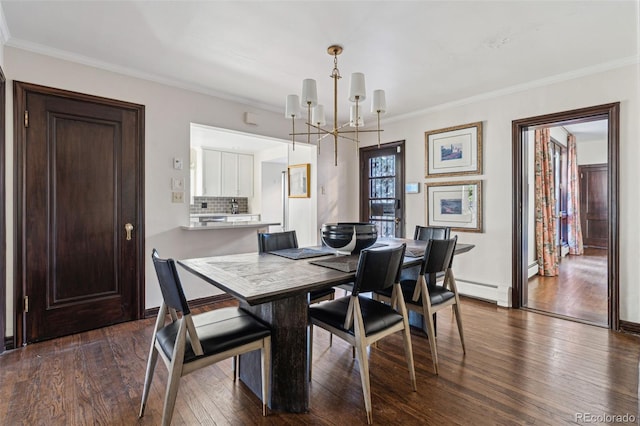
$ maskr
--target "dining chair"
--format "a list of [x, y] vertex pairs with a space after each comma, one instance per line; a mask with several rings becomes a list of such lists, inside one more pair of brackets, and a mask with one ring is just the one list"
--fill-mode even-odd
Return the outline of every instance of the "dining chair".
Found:
[[[416, 225], [413, 240], [428, 241], [432, 239], [450, 239], [450, 227], [424, 226]], [[417, 281], [420, 269], [417, 265], [416, 267], [402, 269], [401, 277], [401, 281], [412, 280]], [[442, 278], [442, 274], [436, 278]]]
[[[433, 239], [428, 242], [421, 265], [421, 269], [417, 281], [405, 280], [400, 283], [407, 309], [422, 314], [424, 318], [434, 366], [435, 373], [438, 374], [437, 342], [434, 314], [447, 307], [452, 306], [460, 337], [463, 353], [466, 353], [460, 307], [459, 296], [451, 264], [457, 240], [457, 235], [453, 239], [439, 240]], [[394, 295], [387, 290], [379, 290], [374, 293], [374, 299], [392, 303]], [[432, 274], [443, 272], [445, 277], [443, 285], [437, 285], [434, 281], [429, 283], [425, 276]]]
[[[360, 372], [368, 423], [372, 424], [372, 411], [368, 356], [366, 348], [384, 337], [399, 331], [403, 332], [404, 349], [413, 391], [417, 390], [407, 310], [401, 292], [399, 280], [406, 244], [395, 247], [363, 250], [360, 254], [352, 295], [309, 307], [309, 313], [312, 326], [318, 326], [327, 330], [346, 341], [355, 348]], [[369, 292], [392, 288], [392, 304], [388, 305], [361, 295], [361, 293]], [[310, 358], [312, 361], [312, 354], [310, 349]]]
[[[289, 231], [270, 233], [258, 233], [258, 249], [259, 253], [264, 253], [283, 249], [294, 248], [298, 248], [297, 236], [295, 230]], [[335, 297], [335, 290], [332, 288], [316, 290], [310, 292], [309, 303], [312, 304], [327, 300], [333, 300]]]
[[450, 239], [450, 227], [442, 226], [422, 226], [416, 225], [414, 233], [414, 240], [418, 240], [427, 241], [433, 239]]
[[[164, 361], [169, 373], [162, 417], [162, 426], [170, 425], [180, 382], [180, 378], [194, 371], [234, 356], [257, 350], [261, 350], [262, 372], [262, 413], [265, 417], [267, 413], [271, 358], [271, 332], [268, 326], [258, 320], [242, 309], [235, 307], [222, 308], [195, 315], [191, 314], [173, 259], [160, 259], [157, 250], [153, 249], [152, 257], [163, 298], [158, 314], [153, 333], [147, 366], [139, 416], [143, 417], [158, 356]], [[167, 312], [170, 316], [170, 323], [166, 322]]]

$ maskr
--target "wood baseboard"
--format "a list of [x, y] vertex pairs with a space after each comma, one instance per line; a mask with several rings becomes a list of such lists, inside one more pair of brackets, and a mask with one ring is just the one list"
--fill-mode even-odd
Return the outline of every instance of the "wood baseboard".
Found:
[[619, 327], [620, 331], [635, 334], [640, 334], [640, 324], [638, 323], [631, 322], [620, 320], [619, 323]]
[[[219, 302], [231, 300], [234, 298], [227, 294], [220, 294], [218, 295], [210, 296], [193, 300], [189, 300], [188, 303], [190, 308], [195, 308]], [[144, 314], [144, 318], [156, 317], [159, 310], [159, 307], [153, 307], [145, 310]]]
[[8, 350], [15, 349], [14, 344], [14, 337], [12, 336], [5, 336], [5, 339], [4, 344], [5, 350]]

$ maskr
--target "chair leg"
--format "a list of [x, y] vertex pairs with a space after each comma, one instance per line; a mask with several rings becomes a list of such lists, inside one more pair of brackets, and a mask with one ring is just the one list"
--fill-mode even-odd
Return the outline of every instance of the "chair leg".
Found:
[[313, 345], [313, 324], [310, 324], [308, 334], [309, 332], [308, 345], [309, 343], [308, 356], [308, 381], [311, 382], [312, 378], [312, 367], [313, 359], [312, 355]]
[[263, 412], [263, 416], [267, 416], [268, 412], [269, 394], [270, 385], [271, 363], [271, 339], [272, 338], [268, 337], [263, 340], [263, 347], [261, 352], [262, 370], [262, 390]]
[[366, 351], [366, 346], [362, 342], [358, 342], [357, 346], [354, 347], [356, 352], [360, 369], [361, 380], [363, 391], [365, 403], [365, 407], [367, 415], [367, 423], [372, 425], [372, 410], [370, 386], [370, 382], [368, 361], [368, 357]]
[[428, 339], [430, 346], [435, 373], [437, 376], [438, 372], [438, 368], [437, 349], [436, 338], [433, 320], [432, 314], [428, 313], [424, 315], [427, 320], [427, 329]]
[[180, 383], [182, 365], [178, 366], [174, 366], [172, 362], [168, 380], [168, 385], [165, 397], [162, 421], [162, 426], [169, 426], [171, 423], [177, 395]]
[[458, 303], [457, 303], [453, 305], [453, 308], [457, 324], [463, 351], [466, 355], [466, 352], [464, 340], [464, 336], [462, 322], [461, 314], [460, 309]]
[[415, 372], [413, 355], [412, 350], [412, 345], [411, 341], [410, 330], [408, 322], [405, 317], [405, 327], [403, 331], [403, 340], [406, 360], [408, 365], [409, 373], [413, 391], [417, 391], [416, 377]]
[[143, 417], [146, 404], [148, 398], [151, 385], [155, 369], [157, 362], [158, 353], [155, 347], [154, 342], [152, 342], [151, 348], [148, 361], [147, 366], [143, 391], [140, 410], [139, 414], [139, 418]]
[[236, 382], [239, 374], [240, 360], [239, 356], [235, 355], [232, 359], [232, 361], [233, 381]]

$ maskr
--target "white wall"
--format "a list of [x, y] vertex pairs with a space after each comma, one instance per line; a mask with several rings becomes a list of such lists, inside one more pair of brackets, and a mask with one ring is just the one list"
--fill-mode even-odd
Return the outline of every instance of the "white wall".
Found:
[[299, 246], [312, 246], [318, 243], [317, 231], [318, 223], [317, 219], [318, 215], [318, 194], [314, 187], [313, 183], [318, 181], [318, 172], [316, 148], [315, 146], [300, 143], [296, 143], [295, 150], [289, 147], [288, 156], [288, 164], [293, 165], [310, 163], [310, 175], [311, 185], [309, 198], [288, 198], [288, 219], [287, 230], [295, 230]]
[[577, 165], [602, 164], [606, 164], [608, 161], [608, 154], [607, 150], [608, 146], [607, 140], [597, 141], [579, 142], [577, 146]]
[[[638, 92], [639, 68], [637, 64], [539, 87], [534, 87], [492, 97], [488, 95], [472, 102], [421, 112], [407, 119], [383, 121], [384, 141], [406, 140], [407, 181], [424, 181], [424, 131], [479, 121], [484, 122], [484, 174], [465, 179], [483, 179], [484, 233], [457, 233], [461, 242], [476, 244], [476, 249], [456, 258], [456, 276], [465, 292], [497, 301], [501, 306], [509, 306], [511, 299], [512, 265], [512, 145], [511, 125], [513, 120], [619, 101], [621, 105], [620, 150], [620, 319], [640, 323], [640, 284], [636, 277], [640, 275], [640, 238], [640, 223], [637, 219], [637, 213], [640, 209], [640, 166], [640, 144]], [[407, 230], [425, 222], [425, 199], [407, 198]], [[357, 188], [357, 179], [352, 182], [352, 188]]]
[[[145, 196], [146, 236], [145, 240], [146, 308], [158, 306], [161, 298], [149, 254], [154, 246], [163, 255], [178, 258], [256, 251], [255, 231], [237, 236], [237, 231], [183, 231], [179, 226], [188, 224], [188, 203], [172, 205], [170, 183], [172, 177], [182, 177], [189, 182], [189, 168], [177, 171], [172, 168], [172, 157], [180, 157], [188, 162], [189, 154], [190, 123], [192, 122], [279, 138], [288, 134], [290, 123], [280, 114], [200, 94], [57, 59], [5, 46], [4, 69], [7, 79], [7, 141], [6, 148], [7, 210], [7, 335], [13, 335], [13, 173], [13, 117], [12, 80], [16, 80], [132, 102], [145, 105]], [[182, 274], [188, 298], [196, 298], [218, 293], [215, 288], [187, 274]], [[254, 112], [259, 118], [258, 125], [246, 125], [243, 120], [245, 111]]]

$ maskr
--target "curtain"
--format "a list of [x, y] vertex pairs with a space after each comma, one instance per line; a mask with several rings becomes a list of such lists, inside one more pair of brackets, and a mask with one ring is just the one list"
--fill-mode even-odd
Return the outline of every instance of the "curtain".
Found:
[[569, 134], [567, 139], [568, 151], [568, 158], [567, 162], [568, 176], [567, 205], [567, 229], [568, 235], [569, 253], [573, 255], [583, 255], [583, 244], [580, 217], [580, 184], [578, 171], [575, 135]]
[[556, 219], [553, 157], [551, 151], [550, 130], [547, 128], [535, 130], [535, 232], [536, 248], [539, 270], [538, 274], [545, 276], [557, 276], [559, 272], [559, 262], [556, 241]]

